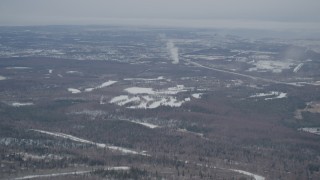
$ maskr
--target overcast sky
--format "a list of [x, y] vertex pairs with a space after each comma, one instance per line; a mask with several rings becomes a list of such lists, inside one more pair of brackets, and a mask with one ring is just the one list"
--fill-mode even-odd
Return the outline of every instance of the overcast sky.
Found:
[[320, 26], [320, 0], [0, 0], [0, 25], [39, 25], [62, 24], [114, 24], [121, 23], [153, 25], [162, 24], [187, 26], [188, 24], [191, 26], [228, 26], [232, 27], [243, 26], [266, 26], [266, 28], [273, 26], [301, 27], [306, 26], [313, 28]]

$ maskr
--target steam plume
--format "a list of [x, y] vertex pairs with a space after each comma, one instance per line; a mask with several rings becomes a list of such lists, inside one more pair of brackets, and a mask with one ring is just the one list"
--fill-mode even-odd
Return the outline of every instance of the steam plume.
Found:
[[177, 47], [176, 48], [174, 44], [170, 39], [167, 43], [167, 48], [169, 53], [172, 60], [173, 65], [174, 64], [178, 64], [179, 62], [179, 51], [178, 53], [179, 49]]

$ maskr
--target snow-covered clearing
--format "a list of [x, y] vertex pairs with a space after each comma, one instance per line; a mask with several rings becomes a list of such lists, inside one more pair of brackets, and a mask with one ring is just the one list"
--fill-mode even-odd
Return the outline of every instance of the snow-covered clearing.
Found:
[[64, 158], [61, 156], [50, 154], [43, 155], [39, 155], [27, 153], [22, 152], [18, 154], [20, 155], [20, 157], [21, 155], [23, 160], [31, 159], [38, 160], [49, 159], [53, 159], [60, 160]]
[[185, 55], [184, 57], [195, 59], [207, 60], [210, 61], [219, 60], [223, 60], [227, 58], [226, 56], [221, 56], [205, 55]]
[[157, 77], [159, 78], [152, 78], [154, 79], [150, 78], [152, 79], [142, 78], [126, 78], [123, 80], [128, 81], [155, 81], [164, 80], [166, 79], [162, 76]]
[[252, 71], [265, 72], [269, 71], [270, 72], [276, 73], [280, 73], [284, 70], [286, 69], [290, 69], [293, 65], [294, 67], [294, 62], [290, 61], [292, 60], [281, 61], [263, 60], [257, 60], [259, 61], [254, 61], [250, 62], [254, 67], [248, 69], [248, 71]]
[[0, 75], [0, 80], [6, 80], [8, 78], [5, 77]]
[[65, 73], [70, 74], [81, 74], [81, 72], [77, 71], [68, 71]]
[[126, 121], [137, 124], [140, 124], [141, 125], [152, 129], [160, 127], [160, 126], [154, 124], [143, 122], [137, 120], [133, 120], [121, 118], [121, 119], [118, 120]]
[[[90, 173], [95, 171], [95, 168], [94, 170], [80, 171], [65, 172], [61, 173], [42, 174], [36, 175], [31, 175], [15, 178], [12, 180], [17, 180], [32, 179], [39, 178], [39, 179], [43, 178], [47, 178], [60, 176], [75, 175], [80, 175]], [[109, 171], [113, 170], [114, 171], [125, 171], [130, 170], [130, 167], [124, 166], [119, 166], [117, 167], [108, 167], [104, 168], [104, 170]]]
[[86, 87], [85, 92], [90, 92], [94, 90], [99, 89], [110, 86], [118, 82], [116, 81], [108, 80], [110, 81], [105, 82], [98, 86], [93, 88], [87, 88]]
[[31, 102], [23, 103], [15, 102], [11, 104], [13, 105], [12, 106], [17, 107], [26, 106], [30, 106], [35, 104]]
[[274, 91], [270, 91], [272, 92], [264, 93], [258, 93], [249, 97], [250, 98], [257, 98], [266, 97], [265, 100], [269, 100], [278, 99], [285, 98], [287, 97], [287, 93], [280, 92]]
[[153, 124], [142, 122], [135, 121], [131, 121], [131, 122], [139, 124], [152, 129], [159, 127], [159, 126]]
[[164, 106], [179, 107], [185, 102], [184, 100], [180, 101], [175, 98], [176, 97], [168, 96], [149, 96], [135, 97], [137, 96], [130, 97], [127, 95], [122, 95], [115, 97], [110, 100], [110, 103], [116, 104], [120, 106], [122, 106], [126, 105], [130, 103], [131, 105], [132, 103], [134, 104], [126, 108], [135, 109], [152, 109], [156, 108], [160, 106]]
[[[246, 175], [247, 175], [255, 179], [256, 180], [265, 180], [265, 177], [264, 177], [260, 175], [256, 174], [246, 171], [235, 169], [230, 169], [224, 168], [213, 166], [207, 165], [209, 164], [203, 165], [205, 164], [196, 163], [196, 165], [200, 167], [204, 167], [216, 169], [217, 168], [219, 169], [231, 171]], [[187, 162], [189, 161], [184, 161]]]
[[15, 178], [12, 180], [16, 180], [33, 179], [37, 179], [35, 178], [39, 179], [53, 177], [62, 176], [73, 175], [77, 175], [86, 174], [91, 172], [93, 171], [71, 171], [73, 172], [57, 173], [48, 174], [36, 175], [31, 175]]
[[320, 135], [320, 127], [317, 127], [313, 128], [300, 128], [297, 130], [307, 132], [313, 134]]
[[113, 84], [114, 84], [118, 81], [113, 81], [109, 80], [109, 81], [103, 83], [99, 86], [95, 88], [102, 88], [110, 86]]
[[109, 101], [109, 103], [116, 104], [120, 106], [128, 106], [125, 108], [138, 109], [151, 109], [156, 108], [160, 106], [180, 107], [184, 102], [191, 101], [191, 97], [186, 97], [182, 99], [176, 99], [178, 98], [173, 95], [175, 95], [182, 92], [186, 92], [191, 90], [194, 88], [187, 88], [183, 86], [185, 85], [178, 85], [174, 87], [170, 87], [166, 89], [154, 90], [153, 88], [137, 87], [130, 87], [123, 90], [129, 94], [127, 95], [122, 95], [114, 97]]
[[151, 88], [135, 87], [131, 87], [124, 90], [130, 94], [150, 94], [148, 95], [152, 94], [155, 94], [156, 92]]
[[117, 171], [125, 170], [123, 171], [128, 170], [132, 169], [131, 168], [127, 166], [120, 166], [116, 167], [108, 167], [103, 169], [106, 170], [117, 170], [115, 171], [119, 170]]
[[15, 102], [11, 103], [11, 106], [15, 107], [28, 106], [34, 105], [34, 103], [30, 102], [22, 103], [18, 102]]
[[302, 63], [301, 63], [295, 67], [293, 71], [295, 73], [296, 73], [301, 69], [304, 64]]
[[205, 136], [201, 133], [198, 133], [190, 131], [189, 131], [186, 129], [177, 129], [178, 132], [188, 133], [191, 134], [202, 137]]
[[320, 86], [320, 81], [314, 81], [316, 82], [305, 83], [305, 84], [317, 86]]
[[15, 69], [13, 70], [19, 70], [32, 69], [29, 67], [8, 67], [5, 69], [11, 70]]
[[183, 86], [185, 85], [178, 85], [174, 87], [169, 87], [168, 89], [160, 90], [157, 91], [153, 90], [153, 88], [134, 87], [132, 87], [125, 89], [126, 92], [130, 94], [135, 94], [133, 95], [140, 94], [157, 95], [166, 95], [171, 94], [169, 95], [177, 94], [181, 92], [185, 92], [189, 90]]
[[78, 89], [72, 88], [68, 88], [68, 91], [72, 93], [73, 94], [77, 94], [82, 92]]
[[80, 138], [70, 135], [62, 133], [54, 132], [45, 131], [41, 130], [34, 129], [30, 129], [30, 130], [41, 133], [53, 136], [62, 138], [71, 140], [76, 142], [80, 142], [82, 143], [94, 145], [100, 148], [105, 148], [107, 149], [119, 151], [126, 154], [133, 154], [140, 155], [149, 156], [149, 155], [143, 152], [139, 152], [125, 148], [111, 145], [104, 144], [102, 143], [98, 143], [84, 139]]
[[246, 175], [253, 177], [255, 180], [265, 180], [265, 177], [255, 174], [253, 174], [253, 173], [241, 170], [233, 169], [229, 169], [229, 170], [240, 173]]
[[204, 93], [196, 93], [191, 95], [193, 96], [191, 97], [198, 99], [200, 99], [203, 94]]
[[287, 97], [287, 93], [279, 92], [278, 92], [273, 95], [277, 95], [275, 97], [267, 98], [265, 98], [265, 100], [269, 100], [278, 99], [286, 98]]
[[305, 105], [307, 106], [303, 109], [300, 109], [296, 110], [295, 114], [295, 118], [298, 119], [303, 119], [302, 112], [318, 113], [320, 113], [320, 102], [309, 102]]
[[103, 111], [97, 110], [85, 110], [81, 111], [78, 111], [72, 112], [69, 114], [82, 115], [86, 115], [95, 117], [97, 116], [106, 115], [107, 113]]
[[[187, 87], [186, 89], [184, 85], [178, 85], [175, 87], [169, 87], [168, 90], [162, 91], [159, 92], [162, 94], [177, 94], [181, 92], [185, 92], [188, 91]], [[192, 87], [191, 89], [193, 89]]]
[[81, 111], [73, 111], [67, 114], [76, 115], [83, 115], [88, 117], [92, 120], [96, 119], [96, 118], [104, 116], [108, 114], [107, 112], [98, 110], [93, 110], [85, 109]]
[[311, 81], [309, 82], [297, 82], [287, 83], [289, 84], [301, 87], [305, 85], [307, 85], [320, 86], [320, 81]]
[[138, 97], [130, 97], [127, 95], [122, 95], [115, 97], [110, 100], [110, 103], [116, 104], [120, 106], [122, 106], [132, 102], [139, 102], [140, 100], [140, 98]]

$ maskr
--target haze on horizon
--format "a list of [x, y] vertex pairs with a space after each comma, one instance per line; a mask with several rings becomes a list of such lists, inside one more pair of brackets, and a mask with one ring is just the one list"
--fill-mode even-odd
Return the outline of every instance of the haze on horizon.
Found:
[[139, 25], [162, 26], [210, 27], [249, 28], [274, 29], [278, 28], [291, 29], [311, 29], [316, 30], [320, 29], [320, 0], [283, 0], [279, 1], [275, 0], [185, 0], [66, 0], [0, 0], [0, 26], [41, 25], [90, 25], [94, 24], [99, 25], [120, 24]]

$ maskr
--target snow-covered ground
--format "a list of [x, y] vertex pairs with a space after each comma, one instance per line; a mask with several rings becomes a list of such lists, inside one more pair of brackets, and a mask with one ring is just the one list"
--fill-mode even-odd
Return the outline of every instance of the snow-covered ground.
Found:
[[[174, 87], [169, 87], [168, 90], [160, 91], [161, 94], [177, 94], [181, 92], [185, 92], [188, 91], [188, 87], [187, 89], [184, 85], [178, 85]], [[191, 89], [193, 89], [192, 87]]]
[[[251, 177], [256, 180], [265, 180], [265, 177], [264, 177], [260, 175], [256, 174], [246, 171], [235, 169], [222, 168], [222, 167], [211, 166], [207, 164], [203, 165], [205, 164], [196, 163], [196, 165], [200, 167], [204, 167], [216, 169], [218, 168], [219, 169], [231, 171], [246, 175]], [[184, 161], [187, 163], [188, 163], [188, 161]]]
[[303, 87], [301, 86], [307, 85], [320, 86], [320, 81], [312, 81], [308, 82], [296, 82], [288, 83], [286, 84], [298, 86]]
[[149, 78], [151, 79], [143, 78], [126, 78], [123, 80], [128, 81], [155, 81], [164, 80], [166, 79], [162, 76], [157, 77], [159, 78]]
[[121, 95], [116, 97], [115, 97], [110, 100], [110, 103], [116, 104], [120, 106], [122, 106], [132, 102], [139, 102], [141, 100], [140, 97], [130, 97], [127, 95]]
[[[94, 90], [99, 89], [110, 86], [118, 82], [116, 81], [109, 80], [109, 81], [102, 83], [102, 84], [92, 88], [86, 88], [85, 87], [84, 92], [90, 92]], [[68, 91], [72, 93], [72, 94], [76, 94], [81, 93], [81, 90], [74, 88], [68, 88]]]
[[11, 106], [15, 107], [28, 106], [34, 105], [34, 103], [30, 102], [23, 103], [19, 102], [15, 102], [11, 103]]
[[130, 94], [150, 94], [148, 95], [152, 94], [155, 94], [156, 92], [151, 88], [135, 87], [131, 87], [124, 90]]
[[137, 124], [140, 124], [141, 125], [152, 129], [160, 127], [160, 126], [153, 124], [145, 122], [144, 122], [137, 120], [132, 120], [124, 118], [119, 118], [119, 120], [126, 121]]
[[131, 121], [133, 122], [144, 126], [152, 129], [159, 127], [160, 126], [149, 123], [135, 121]]
[[57, 173], [46, 174], [36, 175], [31, 175], [15, 178], [12, 180], [17, 180], [34, 179], [39, 179], [53, 177], [63, 176], [72, 175], [77, 175], [86, 174], [91, 172], [93, 171], [73, 171], [73, 172]]
[[265, 180], [265, 177], [255, 174], [253, 174], [253, 173], [241, 170], [233, 169], [229, 169], [229, 170], [240, 173], [246, 175], [253, 177], [255, 180]]
[[64, 158], [61, 156], [56, 155], [52, 154], [40, 155], [33, 154], [22, 152], [18, 154], [22, 157], [23, 160], [32, 159], [36, 160], [49, 159], [53, 159], [60, 160]]
[[103, 111], [97, 110], [81, 110], [83, 111], [78, 111], [72, 112], [69, 114], [82, 115], [86, 115], [90, 116], [94, 118], [98, 116], [106, 115], [108, 113]]
[[314, 81], [316, 82], [305, 83], [305, 84], [317, 86], [320, 86], [320, 81]]
[[6, 80], [8, 78], [5, 77], [0, 75], [0, 80]]
[[130, 170], [130, 167], [126, 166], [119, 166], [117, 167], [109, 167], [103, 169], [105, 170]]
[[320, 113], [320, 102], [316, 102], [318, 101], [314, 102], [310, 102], [306, 103], [306, 107], [303, 109], [297, 109], [295, 112], [295, 118], [297, 119], [301, 119], [299, 120], [303, 119], [303, 117], [302, 113], [305, 112], [316, 113]]
[[73, 94], [77, 94], [82, 92], [78, 89], [72, 88], [68, 88], [68, 91], [72, 93]]
[[165, 96], [147, 95], [139, 97], [136, 96], [130, 97], [127, 95], [122, 95], [115, 97], [110, 100], [110, 103], [116, 104], [120, 106], [122, 106], [133, 103], [134, 104], [126, 108], [137, 109], [152, 109], [156, 108], [160, 106], [164, 106], [179, 107], [186, 101], [184, 100], [179, 101], [176, 97], [169, 96]]
[[108, 80], [110, 81], [105, 82], [98, 86], [93, 88], [87, 88], [86, 87], [85, 92], [90, 92], [94, 90], [99, 89], [110, 86], [118, 82], [116, 81]]
[[70, 74], [81, 74], [81, 72], [77, 71], [68, 71], [65, 73]]
[[173, 95], [175, 95], [179, 93], [189, 91], [194, 88], [187, 88], [183, 86], [185, 85], [178, 85], [174, 87], [170, 87], [166, 89], [154, 90], [153, 88], [137, 87], [130, 87], [123, 90], [129, 94], [127, 95], [122, 95], [114, 97], [109, 101], [109, 103], [116, 104], [120, 106], [127, 106], [127, 108], [136, 109], [151, 109], [156, 108], [160, 106], [180, 107], [184, 102], [191, 101], [191, 98], [189, 97], [184, 98], [179, 100], [178, 98]]
[[212, 61], [219, 60], [223, 60], [227, 58], [226, 56], [221, 56], [205, 55], [186, 55], [183, 57], [186, 57], [192, 59], [198, 59]]
[[263, 99], [267, 100], [271, 100], [276, 99], [286, 98], [287, 97], [287, 93], [275, 91], [270, 91], [272, 92], [264, 93], [258, 93], [249, 97], [250, 98], [257, 98], [266, 97]]
[[7, 67], [6, 69], [10, 70], [15, 69], [15, 70], [19, 70], [32, 69], [29, 67]]
[[205, 136], [201, 133], [198, 133], [190, 131], [189, 131], [186, 129], [177, 129], [178, 132], [188, 133], [198, 136], [202, 137]]
[[118, 81], [114, 81], [110, 80], [108, 81], [103, 83], [99, 86], [95, 88], [102, 88], [110, 86], [113, 84], [114, 84]]
[[304, 64], [302, 63], [301, 63], [295, 67], [293, 71], [295, 73], [296, 73], [301, 69]]
[[280, 61], [264, 60], [256, 60], [258, 61], [253, 61], [248, 63], [254, 66], [254, 67], [248, 69], [248, 71], [252, 71], [265, 72], [269, 71], [270, 72], [276, 73], [280, 73], [284, 70], [286, 69], [290, 69], [291, 67], [295, 65], [295, 63], [289, 60], [284, 61]]
[[100, 148], [107, 148], [107, 149], [119, 151], [126, 154], [134, 154], [139, 155], [150, 156], [144, 152], [139, 152], [125, 148], [111, 145], [104, 144], [102, 143], [98, 143], [84, 139], [80, 138], [70, 135], [62, 133], [54, 132], [45, 131], [41, 130], [33, 129], [29, 129], [32, 131], [33, 131], [49, 135], [62, 138], [71, 140], [76, 142], [80, 142], [82, 143], [94, 145]]
[[320, 127], [317, 127], [313, 128], [300, 128], [297, 130], [307, 132], [313, 134], [320, 135]]
[[[35, 175], [31, 175], [15, 178], [12, 180], [16, 180], [33, 179], [40, 179], [54, 177], [62, 176], [73, 175], [80, 175], [90, 173], [96, 170], [94, 168], [93, 170], [79, 171], [75, 171], [59, 173], [43, 174]], [[113, 170], [114, 171], [125, 171], [130, 170], [130, 167], [126, 166], [117, 166], [115, 167], [108, 167], [104, 168], [104, 170], [109, 171]]]

